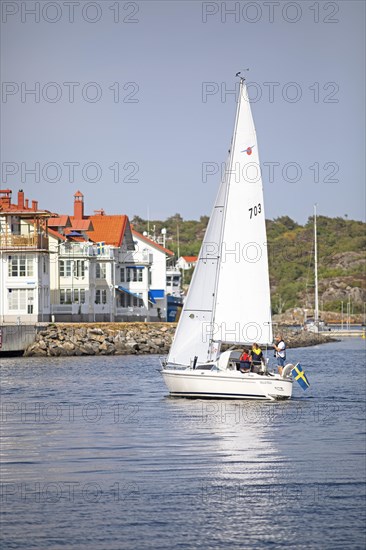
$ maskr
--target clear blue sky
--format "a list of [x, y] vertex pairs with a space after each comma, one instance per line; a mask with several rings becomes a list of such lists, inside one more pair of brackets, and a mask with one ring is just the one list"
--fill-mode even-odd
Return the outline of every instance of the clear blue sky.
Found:
[[[224, 92], [234, 87], [236, 71], [249, 67], [247, 75], [251, 96], [262, 94], [252, 105], [263, 172], [267, 219], [287, 215], [302, 223], [312, 214], [313, 204], [317, 201], [319, 214], [365, 219], [365, 107], [365, 5], [364, 1], [310, 2], [251, 2], [236, 2], [239, 12], [230, 15], [227, 11], [234, 8], [235, 2], [164, 1], [128, 2], [109, 1], [87, 2], [80, 1], [72, 6], [64, 2], [40, 2], [36, 15], [27, 12], [37, 7], [35, 2], [2, 2], [1, 76], [3, 83], [1, 138], [2, 188], [24, 189], [29, 198], [38, 199], [40, 206], [61, 213], [71, 213], [74, 192], [79, 189], [84, 193], [87, 213], [103, 207], [108, 213], [121, 213], [163, 219], [179, 211], [185, 219], [195, 219], [210, 212], [219, 181], [219, 175], [202, 178], [202, 163], [224, 163], [231, 138], [235, 111], [235, 97]], [[40, 182], [24, 170], [34, 167], [39, 162]], [[24, 91], [37, 87], [39, 82], [39, 101]], [[211, 83], [211, 95], [201, 96], [206, 82]], [[72, 162], [80, 164], [74, 166], [74, 183], [69, 180]], [[138, 167], [134, 182], [124, 181]], [[276, 163], [272, 182], [268, 163]], [[120, 166], [119, 182], [115, 183], [117, 162]], [[92, 102], [96, 93], [102, 93], [100, 100]], [[93, 166], [86, 163], [99, 164], [99, 175]], [[269, 94], [271, 85], [274, 91], [273, 102]], [[89, 181], [100, 175], [99, 182]], [[74, 102], [69, 101], [74, 88]]]

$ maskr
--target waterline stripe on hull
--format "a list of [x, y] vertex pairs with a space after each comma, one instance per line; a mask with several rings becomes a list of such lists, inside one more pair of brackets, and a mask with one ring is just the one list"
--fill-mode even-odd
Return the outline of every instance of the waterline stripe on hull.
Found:
[[249, 398], [266, 399], [270, 399], [272, 398], [265, 395], [249, 394], [240, 394], [222, 393], [200, 392], [178, 392], [174, 391], [169, 393], [172, 395], [183, 396], [190, 396], [213, 397], [213, 398], [217, 397], [240, 398]]
[[167, 374], [174, 377], [185, 377], [194, 380], [203, 376], [208, 380], [234, 381], [254, 383], [258, 382], [263, 383], [271, 382], [272, 383], [282, 383], [286, 382], [292, 385], [294, 380], [290, 379], [282, 379], [258, 375], [260, 377], [246, 377], [245, 375], [241, 376], [210, 375], [205, 372], [204, 374], [201, 373], [199, 367], [196, 370], [196, 374], [188, 373], [183, 370], [176, 372], [169, 370], [164, 370], [160, 371], [163, 375]]

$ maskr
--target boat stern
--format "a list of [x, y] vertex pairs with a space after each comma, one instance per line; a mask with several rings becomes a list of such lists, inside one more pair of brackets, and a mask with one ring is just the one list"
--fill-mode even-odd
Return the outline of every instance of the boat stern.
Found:
[[267, 394], [269, 399], [274, 400], [286, 400], [292, 398], [292, 391], [293, 383], [291, 379], [277, 379], [272, 381]]

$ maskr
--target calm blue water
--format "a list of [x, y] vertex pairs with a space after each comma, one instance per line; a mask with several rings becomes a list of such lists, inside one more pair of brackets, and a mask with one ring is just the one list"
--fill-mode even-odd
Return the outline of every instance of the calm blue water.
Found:
[[208, 548], [251, 549], [272, 548], [363, 549], [365, 545], [365, 340], [349, 339], [340, 343], [289, 351], [288, 360], [301, 360], [312, 386], [306, 393], [296, 384], [293, 401], [279, 403], [186, 400], [169, 398], [160, 376], [157, 357], [18, 358], [2, 360], [2, 414], [1, 483], [2, 519], [1, 540], [3, 548], [72, 549], [173, 549]]

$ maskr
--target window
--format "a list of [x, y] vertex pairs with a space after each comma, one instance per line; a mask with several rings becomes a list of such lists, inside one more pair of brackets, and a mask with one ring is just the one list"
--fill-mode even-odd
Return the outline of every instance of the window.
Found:
[[120, 294], [119, 303], [120, 307], [144, 307], [143, 299], [141, 293], [134, 295], [127, 294], [123, 292]]
[[72, 293], [71, 289], [60, 289], [60, 304], [71, 304], [72, 302]]
[[85, 302], [85, 289], [74, 289], [73, 292], [73, 302], [76, 303], [84, 304]]
[[101, 290], [97, 289], [96, 292], [96, 296], [95, 303], [98, 304], [106, 304], [107, 302], [107, 291], [105, 290]]
[[81, 300], [79, 300], [81, 304], [84, 304], [85, 302], [85, 289], [80, 289], [79, 293], [80, 299]]
[[8, 294], [8, 304], [9, 310], [14, 311], [21, 311], [26, 312], [29, 314], [33, 314], [33, 307], [34, 293], [33, 289], [9, 289]]
[[86, 292], [85, 294], [85, 289], [73, 289], [69, 288], [71, 289], [61, 289], [60, 292], [60, 304], [66, 304], [77, 303], [84, 304], [85, 302]]
[[106, 277], [106, 264], [104, 263], [97, 262], [96, 265], [96, 278], [99, 279], [105, 279]]
[[142, 282], [143, 280], [143, 270], [141, 269], [132, 268], [128, 268], [126, 269], [127, 273], [127, 282]]
[[85, 261], [83, 260], [76, 260], [74, 263], [74, 276], [79, 278], [81, 277], [82, 279], [85, 275]]
[[15, 235], [20, 235], [21, 233], [21, 224], [20, 219], [16, 217], [12, 217], [11, 220], [11, 233]]
[[122, 268], [120, 270], [120, 282], [125, 282], [125, 270], [126, 269]]
[[133, 300], [133, 306], [138, 307], [138, 306], [141, 307], [143, 306], [142, 295], [140, 293], [135, 296], [131, 297]]
[[60, 260], [60, 266], [59, 270], [60, 274], [60, 277], [71, 277], [71, 260]]
[[8, 273], [8, 277], [32, 277], [34, 273], [33, 268], [33, 256], [9, 256]]

